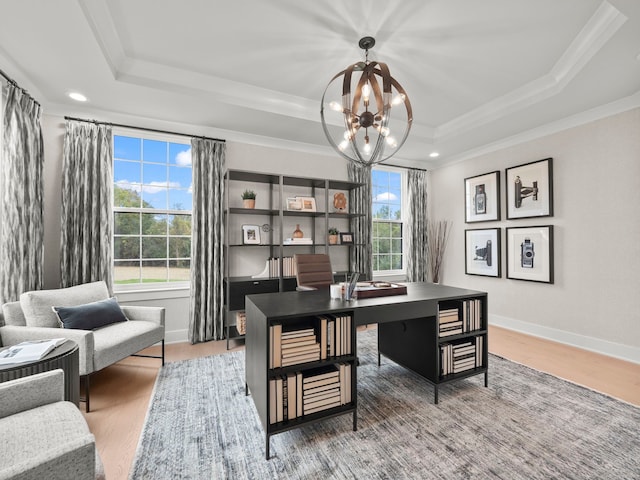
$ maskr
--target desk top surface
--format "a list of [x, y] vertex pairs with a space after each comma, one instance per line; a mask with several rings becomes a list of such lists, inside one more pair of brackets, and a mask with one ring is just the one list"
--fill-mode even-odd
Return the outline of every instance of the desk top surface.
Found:
[[420, 302], [452, 300], [464, 298], [486, 296], [485, 292], [429, 283], [415, 282], [401, 282], [407, 286], [407, 294], [347, 301], [336, 299], [331, 299], [329, 290], [307, 291], [300, 292], [296, 291], [250, 295], [245, 298], [256, 306], [267, 318], [282, 318], [330, 313], [337, 313], [359, 309], [363, 309], [404, 304], [415, 302]]

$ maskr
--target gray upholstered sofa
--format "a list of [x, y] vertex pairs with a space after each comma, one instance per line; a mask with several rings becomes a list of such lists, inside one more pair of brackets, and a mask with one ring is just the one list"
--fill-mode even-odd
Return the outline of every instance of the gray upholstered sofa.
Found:
[[109, 299], [110, 295], [105, 282], [100, 281], [62, 289], [33, 291], [22, 293], [20, 301], [3, 304], [0, 319], [0, 341], [5, 345], [13, 345], [23, 341], [62, 337], [75, 341], [79, 346], [80, 376], [84, 378], [84, 393], [87, 413], [89, 411], [90, 375], [104, 368], [157, 343], [162, 343], [162, 354], [152, 358], [161, 358], [164, 366], [164, 319], [165, 311], [163, 307], [120, 306], [127, 320], [93, 329], [60, 328], [60, 322], [52, 307], [71, 307], [84, 305]]
[[94, 436], [90, 432], [86, 422], [77, 407], [72, 403], [63, 400], [63, 370], [55, 370], [6, 382], [0, 384], [0, 431], [3, 437], [2, 446], [0, 450], [0, 480], [65, 480], [104, 479], [104, 471], [96, 449]]

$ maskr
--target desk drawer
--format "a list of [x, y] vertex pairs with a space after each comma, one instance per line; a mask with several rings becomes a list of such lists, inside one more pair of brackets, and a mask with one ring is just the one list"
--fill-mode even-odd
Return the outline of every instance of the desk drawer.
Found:
[[389, 305], [380, 305], [362, 308], [357, 308], [354, 313], [356, 325], [361, 325], [377, 323], [384, 323], [436, 316], [438, 307], [438, 303], [436, 300], [427, 302], [418, 302], [400, 303]]
[[237, 310], [241, 310], [245, 308], [245, 296], [248, 295], [264, 293], [273, 293], [279, 291], [279, 279], [262, 279], [260, 280], [255, 280], [236, 282], [231, 282], [227, 284], [229, 289], [229, 302], [228, 309], [232, 311]]

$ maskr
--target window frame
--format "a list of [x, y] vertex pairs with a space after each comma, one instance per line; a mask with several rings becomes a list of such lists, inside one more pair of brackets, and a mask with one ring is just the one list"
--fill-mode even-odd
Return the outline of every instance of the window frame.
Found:
[[[115, 227], [115, 213], [130, 213], [172, 215], [188, 215], [193, 219], [193, 203], [191, 211], [170, 209], [160, 210], [151, 208], [115, 207], [115, 195], [111, 195], [111, 209], [113, 216], [112, 224], [113, 230], [111, 237], [111, 246], [113, 254], [112, 265], [114, 280], [113, 287], [115, 292], [152, 291], [163, 291], [190, 288], [190, 280], [142, 283], [116, 283], [115, 278], [116, 259], [115, 254], [115, 242], [116, 238]], [[160, 133], [136, 129], [129, 129], [125, 127], [114, 127], [112, 131], [112, 146], [114, 148], [115, 136], [123, 136], [154, 141], [183, 144], [191, 147], [190, 138], [185, 142], [185, 136]], [[192, 235], [171, 235], [167, 232], [165, 236], [153, 235], [142, 235], [142, 221], [139, 235], [129, 235], [133, 237], [147, 238], [158, 237], [165, 238], [169, 237], [182, 238], [188, 238], [192, 245]], [[112, 179], [112, 184], [115, 188], [115, 147], [114, 149], [113, 164], [114, 175]], [[154, 260], [143, 258], [140, 250], [138, 258], [132, 261], [142, 262], [146, 260]], [[177, 259], [167, 256], [166, 262]], [[119, 237], [126, 237], [127, 235], [118, 234]], [[142, 158], [139, 162], [142, 169]], [[168, 273], [169, 267], [167, 263], [166, 268]], [[181, 256], [178, 260], [184, 259]]]
[[[406, 257], [408, 242], [406, 235], [407, 231], [407, 177], [407, 173], [406, 169], [379, 164], [372, 167], [372, 185], [371, 200], [372, 214], [371, 218], [372, 240], [372, 272], [374, 279], [377, 278], [406, 276], [406, 272], [407, 262]], [[373, 204], [374, 200], [373, 193], [373, 173], [375, 170], [395, 173], [400, 174], [401, 199], [400, 206], [401, 218], [399, 221], [393, 220], [385, 220], [382, 222], [390, 222], [400, 224], [402, 229], [402, 265], [401, 269], [382, 270], [374, 270], [373, 253], [374, 228], [373, 227], [376, 220], [373, 214]]]

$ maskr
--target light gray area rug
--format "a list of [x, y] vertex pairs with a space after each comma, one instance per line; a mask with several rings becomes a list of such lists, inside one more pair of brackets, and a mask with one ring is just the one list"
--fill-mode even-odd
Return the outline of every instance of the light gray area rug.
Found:
[[440, 388], [440, 404], [433, 405], [433, 388], [418, 377], [383, 357], [383, 365], [378, 368], [376, 357], [376, 330], [358, 334], [358, 432], [353, 432], [351, 414], [273, 436], [271, 440], [271, 460], [265, 460], [264, 434], [251, 398], [244, 395], [244, 352], [237, 352], [168, 364], [160, 371], [130, 475], [131, 479], [423, 479], [640, 479], [640, 409], [557, 378], [492, 355], [490, 361], [489, 388], [484, 388], [482, 375]]

